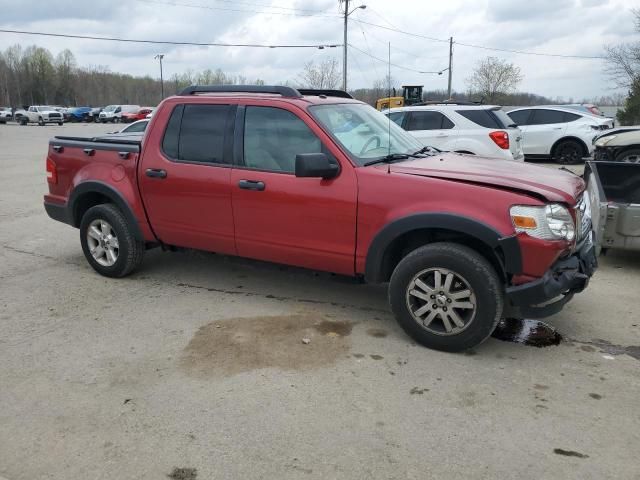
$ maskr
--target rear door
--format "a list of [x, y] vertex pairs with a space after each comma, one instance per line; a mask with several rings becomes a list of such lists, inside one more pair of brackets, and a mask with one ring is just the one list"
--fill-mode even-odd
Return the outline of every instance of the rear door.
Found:
[[455, 150], [456, 146], [456, 141], [458, 132], [453, 122], [441, 112], [433, 110], [414, 110], [408, 112], [404, 128], [425, 145], [430, 146], [447, 151]]
[[548, 155], [551, 153], [551, 148], [555, 142], [563, 136], [567, 128], [564, 112], [550, 109], [533, 109], [528, 120], [528, 125], [523, 133], [524, 139], [524, 150], [525, 154]]
[[[282, 108], [249, 105], [239, 107], [234, 148], [236, 166], [232, 170], [231, 182], [237, 253], [246, 257], [344, 274], [353, 274], [355, 253], [357, 186], [354, 169], [330, 140], [306, 114], [289, 105], [282, 105]], [[294, 175], [296, 154], [319, 152], [332, 156], [340, 165], [341, 171], [336, 178], [325, 180], [318, 178], [299, 178]]]
[[236, 105], [193, 103], [189, 104], [175, 104], [171, 112], [156, 120], [157, 125], [167, 124], [165, 129], [154, 128], [149, 132], [139, 170], [140, 187], [151, 226], [158, 237], [166, 244], [231, 254], [235, 252], [230, 183], [232, 160], [233, 127]]

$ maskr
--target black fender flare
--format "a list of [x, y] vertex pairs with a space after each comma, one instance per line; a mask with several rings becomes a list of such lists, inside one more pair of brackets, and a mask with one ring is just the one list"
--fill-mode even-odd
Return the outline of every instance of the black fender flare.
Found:
[[81, 183], [76, 186], [69, 197], [68, 206], [68, 217], [73, 222], [73, 226], [77, 228], [80, 226], [81, 219], [76, 217], [76, 211], [78, 202], [85, 194], [98, 193], [106, 197], [120, 209], [132, 229], [132, 233], [137, 240], [144, 241], [144, 239], [138, 221], [125, 198], [116, 189], [105, 183], [97, 181], [87, 181]]
[[415, 230], [430, 229], [441, 229], [459, 233], [470, 236], [483, 243], [496, 253], [501, 250], [502, 256], [496, 254], [496, 258], [502, 267], [501, 275], [522, 273], [522, 261], [519, 243], [515, 235], [505, 237], [488, 225], [468, 217], [446, 213], [422, 213], [411, 215], [395, 220], [384, 227], [375, 235], [368, 249], [365, 266], [365, 278], [368, 283], [383, 283], [383, 268], [384, 254], [393, 241], [402, 235]]

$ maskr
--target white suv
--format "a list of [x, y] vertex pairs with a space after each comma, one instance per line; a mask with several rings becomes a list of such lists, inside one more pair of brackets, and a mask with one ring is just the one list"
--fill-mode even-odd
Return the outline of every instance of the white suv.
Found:
[[392, 109], [384, 112], [393, 121], [406, 130], [424, 144], [442, 150], [519, 161], [524, 161], [524, 155], [520, 145], [521, 132], [513, 122], [502, 110], [500, 106], [454, 103], [440, 103], [417, 105]]
[[524, 154], [530, 158], [552, 158], [559, 163], [572, 164], [580, 162], [583, 157], [590, 156], [593, 150], [592, 140], [605, 129], [613, 128], [613, 119], [595, 115], [565, 107], [540, 106], [538, 107], [524, 107], [511, 110], [506, 114], [522, 129]]

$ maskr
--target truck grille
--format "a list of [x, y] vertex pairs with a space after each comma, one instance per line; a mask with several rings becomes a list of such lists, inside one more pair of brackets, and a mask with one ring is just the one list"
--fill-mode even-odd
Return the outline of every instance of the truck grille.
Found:
[[48, 114], [49, 119], [50, 118], [62, 118], [62, 114], [60, 113], [56, 113], [52, 112]]

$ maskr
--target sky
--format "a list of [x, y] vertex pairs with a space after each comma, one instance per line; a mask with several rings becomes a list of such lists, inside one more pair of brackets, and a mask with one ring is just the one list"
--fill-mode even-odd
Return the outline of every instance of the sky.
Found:
[[[366, 87], [386, 75], [388, 48], [391, 42], [392, 77], [400, 84], [424, 84], [426, 89], [447, 89], [447, 71], [442, 75], [418, 73], [445, 69], [448, 65], [448, 37], [454, 37], [453, 90], [464, 91], [476, 62], [488, 56], [495, 56], [520, 66], [524, 78], [518, 89], [551, 97], [580, 100], [619, 92], [604, 72], [604, 60], [538, 56], [488, 50], [492, 48], [564, 55], [603, 56], [603, 46], [640, 41], [631, 11], [638, 4], [634, 0], [382, 0], [351, 1], [350, 9], [365, 4], [367, 9], [356, 9], [349, 17], [349, 54], [348, 75], [350, 88]], [[342, 44], [343, 24], [339, 0], [90, 0], [0, 0], [0, 28], [54, 33], [168, 41], [315, 45]], [[221, 69], [227, 73], [274, 83], [297, 79], [306, 62], [335, 58], [342, 63], [342, 48], [308, 49], [272, 49], [155, 45], [44, 37], [0, 33], [0, 50], [14, 44], [45, 46], [55, 54], [68, 47], [74, 54], [80, 66], [105, 66], [115, 72], [159, 77], [159, 65], [154, 55], [164, 53], [164, 78], [188, 70]], [[393, 30], [413, 33], [407, 35]]]

